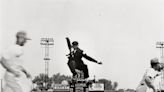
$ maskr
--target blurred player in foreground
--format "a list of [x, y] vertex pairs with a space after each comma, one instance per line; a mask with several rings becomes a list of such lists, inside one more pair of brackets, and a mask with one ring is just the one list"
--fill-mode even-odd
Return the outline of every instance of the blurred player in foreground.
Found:
[[16, 37], [16, 42], [15, 44], [11, 46], [3, 52], [0, 60], [1, 64], [6, 70], [6, 72], [4, 76], [5, 85], [4, 86], [2, 92], [30, 92], [32, 83], [31, 80], [31, 76], [26, 70], [23, 66], [22, 64], [22, 60], [19, 58], [23, 55], [23, 51], [22, 48], [25, 44], [27, 41], [28, 40], [32, 40], [28, 38], [27, 39], [27, 35], [26, 32], [22, 31], [18, 31], [20, 32], [17, 32]]

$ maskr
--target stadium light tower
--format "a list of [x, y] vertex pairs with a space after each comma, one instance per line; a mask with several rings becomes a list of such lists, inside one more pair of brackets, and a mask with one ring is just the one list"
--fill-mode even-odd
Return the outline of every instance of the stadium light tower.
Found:
[[[164, 55], [163, 51], [164, 47], [164, 42], [157, 42], [156, 44], [156, 48], [159, 48], [160, 50], [160, 62], [163, 63], [164, 63]], [[161, 79], [159, 83], [160, 89], [161, 90], [159, 91], [164, 90], [164, 70], [162, 70], [162, 74], [161, 77], [160, 75]]]
[[[40, 43], [43, 47], [44, 45], [45, 51], [45, 55], [44, 59], [45, 63], [45, 87], [47, 88], [48, 81], [49, 75], [49, 60], [50, 62], [49, 53], [49, 48], [53, 46], [54, 45], [54, 41], [53, 38], [49, 38], [45, 37], [47, 38], [41, 38], [41, 42]], [[47, 77], [46, 78], [46, 76], [47, 76]]]
[[161, 61], [163, 64], [164, 62], [164, 55], [163, 51], [164, 47], [164, 42], [157, 42], [156, 44], [156, 48], [160, 48]]

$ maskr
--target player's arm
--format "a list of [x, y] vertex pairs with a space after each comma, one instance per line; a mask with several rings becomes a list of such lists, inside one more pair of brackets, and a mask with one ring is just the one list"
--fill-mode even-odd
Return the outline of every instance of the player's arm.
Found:
[[21, 66], [19, 66], [21, 71], [24, 72], [27, 77], [27, 78], [31, 78], [31, 74], [28, 72], [27, 72], [25, 68]]
[[146, 76], [145, 79], [145, 83], [146, 83], [148, 87], [152, 88], [154, 92], [156, 92], [155, 86], [153, 85], [152, 81], [152, 77], [150, 76]]
[[83, 57], [88, 60], [99, 64], [102, 64], [102, 62], [99, 62], [86, 54], [83, 53]]
[[3, 67], [9, 72], [13, 73], [15, 76], [19, 76], [19, 73], [12, 68], [10, 64], [9, 65], [7, 61], [6, 63], [6, 60], [2, 57], [1, 56], [0, 62]]
[[3, 57], [1, 57], [0, 62], [3, 67], [8, 71], [11, 72], [15, 72], [6, 61]]

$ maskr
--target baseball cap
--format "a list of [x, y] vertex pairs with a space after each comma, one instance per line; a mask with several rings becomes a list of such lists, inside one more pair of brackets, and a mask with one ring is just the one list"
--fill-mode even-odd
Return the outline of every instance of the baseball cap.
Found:
[[150, 60], [151, 64], [159, 64], [159, 62], [158, 58], [154, 58]]
[[26, 39], [27, 40], [31, 40], [31, 39], [27, 37], [27, 33], [24, 31], [18, 31], [16, 34], [16, 36], [17, 38], [22, 37]]
[[78, 44], [78, 42], [77, 41], [73, 41], [72, 44], [73, 46], [77, 46]]

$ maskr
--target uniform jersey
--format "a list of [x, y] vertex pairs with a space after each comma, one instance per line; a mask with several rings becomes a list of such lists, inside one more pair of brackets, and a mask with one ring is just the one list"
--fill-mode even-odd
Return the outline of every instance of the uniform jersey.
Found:
[[19, 72], [20, 76], [18, 77], [16, 77], [13, 73], [6, 71], [4, 79], [5, 79], [6, 86], [4, 86], [4, 92], [30, 92], [31, 88], [31, 84], [30, 80], [26, 77], [26, 74], [21, 70], [23, 66], [23, 60], [21, 58], [22, 54], [23, 56], [23, 51], [22, 46], [16, 45], [12, 45], [14, 46], [10, 46], [4, 53], [3, 51], [2, 57], [4, 60], [9, 66], [11, 68], [15, 71]]
[[6, 59], [5, 60], [5, 63], [6, 61], [8, 65], [9, 63], [10, 67], [11, 67], [16, 70], [18, 69], [19, 71], [19, 66], [22, 66], [23, 60], [22, 61], [20, 57], [24, 54], [23, 53], [22, 46], [16, 45], [12, 45], [14, 46], [10, 46], [4, 53], [3, 51], [2, 58]]
[[[146, 70], [145, 77], [149, 77], [150, 78], [153, 85], [154, 85], [154, 81], [158, 74], [158, 71], [156, 71], [152, 68], [150, 68]], [[147, 87], [147, 91], [145, 92], [153, 92], [152, 88]], [[156, 89], [157, 89], [157, 88], [156, 87]]]

